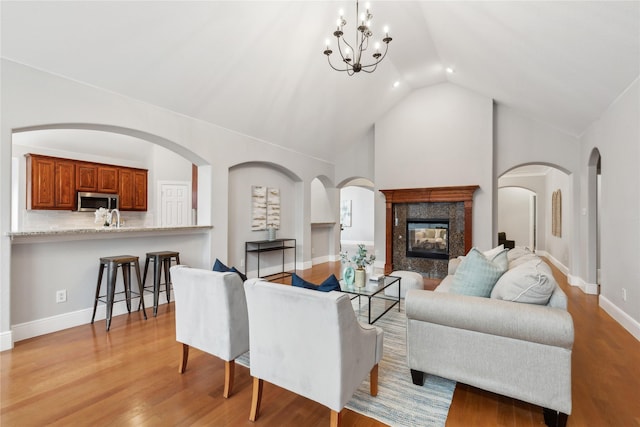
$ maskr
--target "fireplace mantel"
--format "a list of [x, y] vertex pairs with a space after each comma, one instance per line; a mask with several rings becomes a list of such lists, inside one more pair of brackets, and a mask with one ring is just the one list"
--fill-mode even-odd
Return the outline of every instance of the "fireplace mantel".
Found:
[[472, 245], [472, 212], [473, 196], [479, 185], [471, 185], [469, 186], [435, 187], [427, 188], [400, 189], [380, 190], [385, 196], [386, 200], [386, 224], [385, 267], [385, 274], [389, 274], [393, 269], [393, 237], [392, 233], [393, 227], [393, 205], [403, 203], [457, 202], [464, 202], [464, 243], [465, 253], [471, 249]]

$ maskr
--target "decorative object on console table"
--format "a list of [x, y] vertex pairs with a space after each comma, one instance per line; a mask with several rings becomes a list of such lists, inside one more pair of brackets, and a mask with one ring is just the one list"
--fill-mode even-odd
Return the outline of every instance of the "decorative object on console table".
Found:
[[340, 254], [342, 262], [350, 262], [356, 265], [355, 276], [354, 282], [355, 286], [360, 288], [365, 287], [366, 283], [366, 274], [365, 267], [372, 264], [375, 260], [375, 255], [371, 255], [367, 256], [368, 252], [364, 244], [358, 244], [358, 252], [350, 258], [347, 251]]
[[270, 241], [274, 241], [276, 238], [276, 228], [272, 226], [268, 226], [270, 227], [267, 227], [267, 240]]

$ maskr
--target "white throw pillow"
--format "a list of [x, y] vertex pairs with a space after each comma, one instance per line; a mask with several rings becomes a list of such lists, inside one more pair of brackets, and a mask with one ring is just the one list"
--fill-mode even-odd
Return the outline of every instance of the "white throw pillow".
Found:
[[547, 264], [539, 258], [532, 259], [516, 267], [510, 269], [500, 277], [491, 292], [491, 298], [523, 303], [546, 305], [557, 285], [551, 270]]
[[502, 244], [492, 249], [485, 251], [483, 251], [484, 256], [488, 259], [490, 260], [492, 259], [498, 254], [504, 250], [504, 245]]

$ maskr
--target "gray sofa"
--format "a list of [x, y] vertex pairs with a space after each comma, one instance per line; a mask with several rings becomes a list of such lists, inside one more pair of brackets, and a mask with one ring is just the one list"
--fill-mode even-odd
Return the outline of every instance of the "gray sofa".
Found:
[[[508, 252], [508, 270], [500, 277], [489, 298], [456, 294], [451, 292], [459, 259], [450, 260], [449, 274], [435, 291], [409, 289], [406, 296], [407, 336], [407, 357], [414, 384], [423, 385], [425, 373], [436, 375], [489, 391], [541, 406], [547, 425], [565, 425], [571, 410], [571, 359], [574, 336], [573, 320], [566, 309], [567, 301], [566, 296], [554, 280], [550, 268], [537, 256], [526, 250], [517, 248]], [[546, 285], [550, 294], [542, 298], [536, 292], [542, 285]], [[525, 300], [528, 293], [537, 303], [513, 302]]]

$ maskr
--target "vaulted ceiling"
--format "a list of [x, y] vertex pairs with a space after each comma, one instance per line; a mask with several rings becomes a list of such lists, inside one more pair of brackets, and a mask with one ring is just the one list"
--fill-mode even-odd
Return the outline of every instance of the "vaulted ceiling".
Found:
[[[355, 2], [323, 1], [233, 1], [178, 2], [1, 1], [1, 53], [4, 58], [93, 85], [331, 162], [350, 144], [363, 140], [376, 120], [414, 89], [449, 81], [491, 98], [524, 114], [578, 136], [640, 75], [640, 2], [561, 2], [555, 1], [493, 2], [371, 1], [374, 36], [387, 24], [393, 38], [388, 55], [374, 73], [351, 76], [331, 70], [322, 52], [333, 31], [338, 9], [344, 9], [348, 23], [345, 36], [352, 38]], [[445, 72], [446, 66], [455, 68], [453, 75]]]

